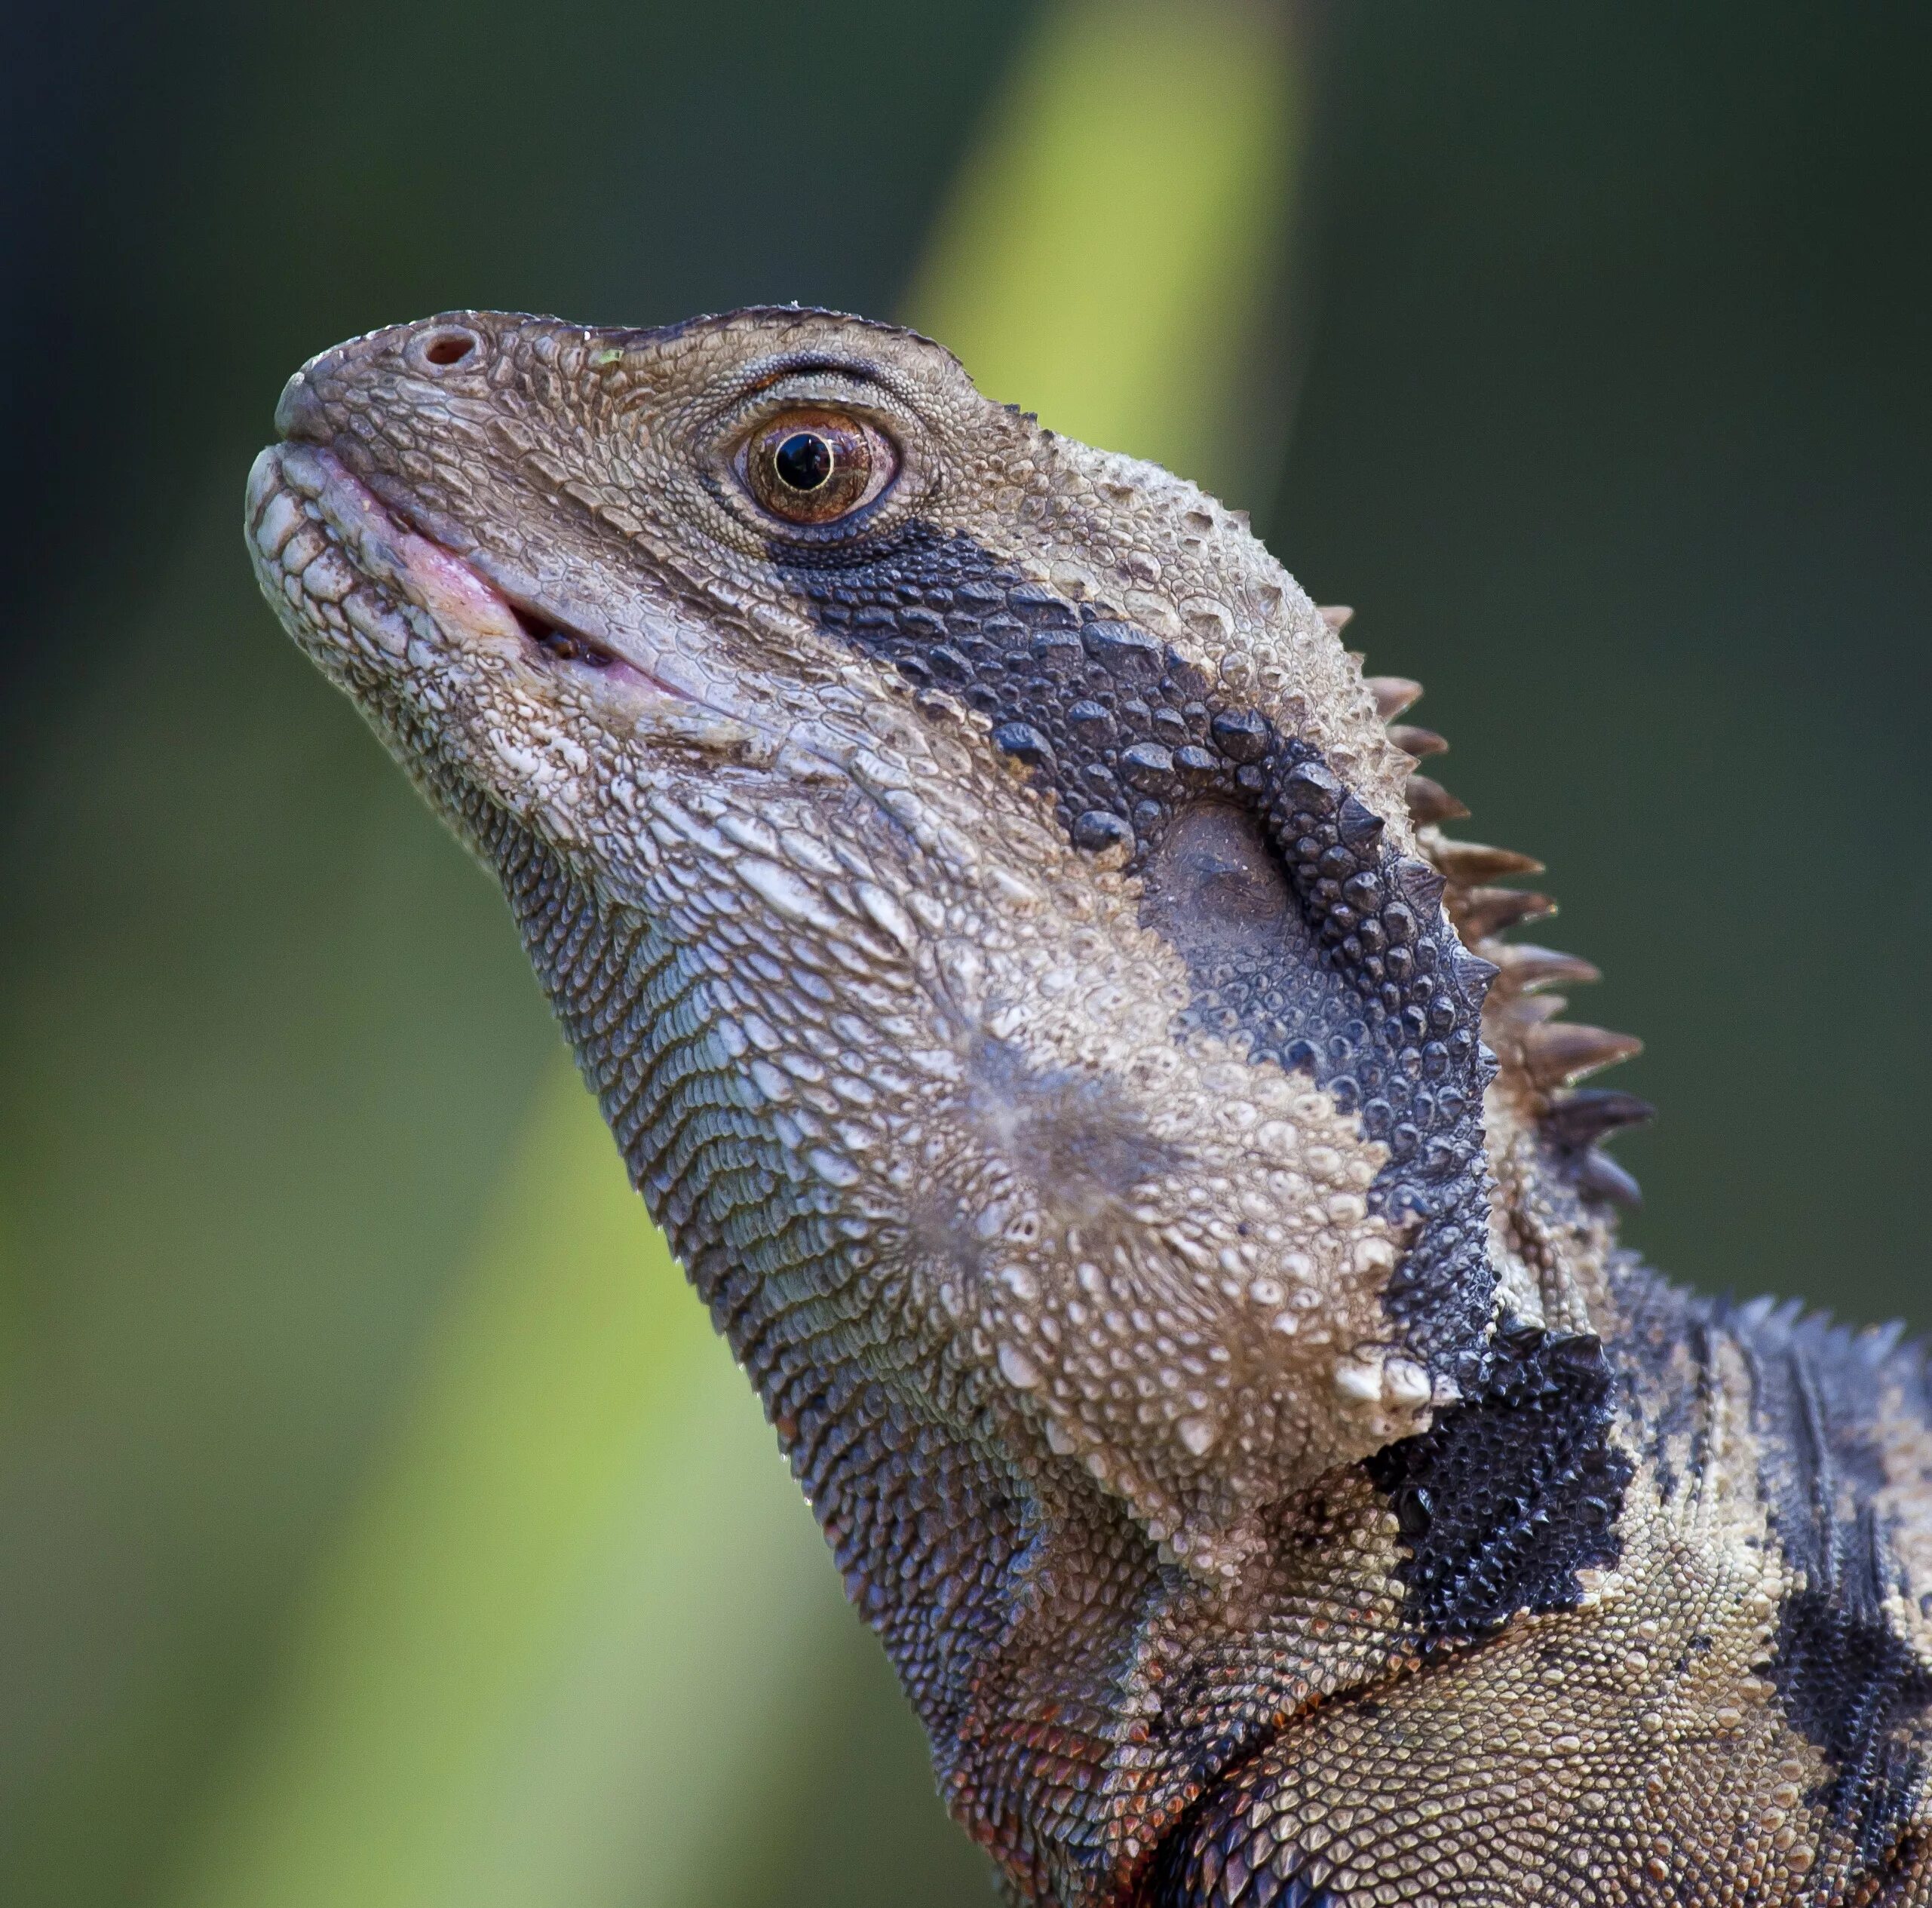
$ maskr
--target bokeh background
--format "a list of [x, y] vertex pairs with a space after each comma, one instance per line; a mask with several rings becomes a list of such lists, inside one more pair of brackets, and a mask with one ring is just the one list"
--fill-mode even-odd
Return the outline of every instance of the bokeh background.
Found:
[[1173, 0], [382, 4], [14, 5], [0, 69], [0, 1899], [38, 1908], [867, 1908], [989, 1902], [986, 1871], [933, 1801], [920, 1738], [837, 1583], [753, 1403], [646, 1224], [548, 1023], [498, 901], [256, 601], [239, 544], [241, 484], [285, 374], [315, 349], [385, 321], [473, 304], [636, 324], [787, 298], [914, 319], [957, 348], [986, 388], [1078, 435], [1164, 459], [1240, 504], [1320, 600], [1353, 602], [1372, 667], [1421, 678], [1474, 834], [1544, 855], [1565, 913], [1542, 932], [1607, 968], [1588, 1014], [1651, 1042], [1619, 1079], [1664, 1109], [1620, 1149], [1650, 1196], [1630, 1235], [1664, 1266], [1707, 1288], [1800, 1291], [1848, 1314], [1932, 1319], [1926, 1288], [1927, 638], [1932, 628], [1932, 10], [1912, 2]]

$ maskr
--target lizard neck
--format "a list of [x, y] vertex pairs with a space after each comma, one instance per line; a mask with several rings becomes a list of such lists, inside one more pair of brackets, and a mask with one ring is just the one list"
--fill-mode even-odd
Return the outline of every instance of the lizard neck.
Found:
[[[811, 1178], [765, 1110], [746, 1103], [712, 975], [689, 945], [655, 927], [649, 910], [612, 905], [527, 831], [485, 816], [481, 849], [498, 867], [529, 954], [646, 1201], [753, 1384], [831, 1546], [850, 1600], [882, 1640], [928, 1732], [949, 1805], [1029, 1899], [1087, 1908], [1118, 1898], [1191, 1807], [1299, 1714], [1332, 1696], [1408, 1673], [1455, 1633], [1431, 1637], [1418, 1608], [1476, 1590], [1497, 1607], [1571, 1594], [1575, 1566], [1601, 1560], [1590, 1532], [1532, 1581], [1509, 1561], [1491, 1587], [1482, 1532], [1462, 1529], [1449, 1500], [1470, 1477], [1527, 1455], [1550, 1472], [1512, 1481], [1527, 1498], [1599, 1496], [1609, 1402], [1599, 1354], [1575, 1355], [1602, 1318], [1609, 1232], [1568, 1178], [1561, 1149], [1498, 1088], [1490, 1109], [1493, 1245], [1522, 1333], [1472, 1382], [1529, 1404], [1470, 1403], [1440, 1433], [1391, 1447], [1402, 1457], [1336, 1468], [1262, 1513], [1261, 1538], [1237, 1579], [1208, 1581], [1166, 1556], [1127, 1511], [1079, 1471], [1002, 1437], [956, 1371], [909, 1352], [882, 1293], [890, 1281], [833, 1186]], [[1494, 1415], [1529, 1408], [1559, 1419], [1553, 1439], [1488, 1438]], [[1417, 1560], [1436, 1569], [1435, 1592], [1418, 1584]]]
[[879, 1301], [885, 1268], [869, 1266], [831, 1187], [802, 1177], [762, 1115], [741, 1106], [707, 974], [642, 912], [611, 906], [527, 830], [482, 813], [469, 819], [473, 841], [498, 869], [531, 959], [647, 1203], [756, 1388], [832, 1548], [850, 1601], [880, 1638], [931, 1738], [940, 1787], [955, 1814], [1029, 1899], [1085, 1908], [1116, 1898], [1167, 1831], [1223, 1771], [1308, 1703], [1379, 1672], [1403, 1655], [1391, 1520], [1365, 1472], [1345, 1467], [1267, 1513], [1265, 1541], [1238, 1582], [1207, 1581], [1173, 1560], [1078, 1468], [1016, 1451], [944, 1367], [909, 1358]]

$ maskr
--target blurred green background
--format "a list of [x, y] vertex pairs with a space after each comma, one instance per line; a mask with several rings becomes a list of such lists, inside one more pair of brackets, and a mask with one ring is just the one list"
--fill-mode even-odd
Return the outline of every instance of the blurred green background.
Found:
[[647, 4], [264, 8], [187, 5], [11, 8], [0, 75], [0, 1900], [48, 1908], [826, 1907], [987, 1902], [986, 1871], [933, 1801], [922, 1741], [837, 1583], [753, 1403], [646, 1226], [550, 1029], [498, 901], [256, 601], [239, 546], [240, 486], [284, 376], [314, 349], [383, 322], [473, 303], [639, 324], [774, 298], [910, 317], [955, 347], [988, 389], [1078, 434], [1167, 459], [1241, 504], [1318, 600], [1351, 601], [1373, 667], [1422, 677], [1474, 835], [1543, 854], [1566, 912], [1546, 932], [1609, 971], [1586, 1012], [1652, 1043], [1621, 1078], [1664, 1112], [1621, 1148], [1650, 1195], [1631, 1235], [1667, 1268], [1707, 1287], [1798, 1290], [1850, 1314], [1932, 1319], [1922, 1283], [1928, 809], [1921, 755], [1932, 596], [1932, 10], [1919, 5], [1258, 0]]

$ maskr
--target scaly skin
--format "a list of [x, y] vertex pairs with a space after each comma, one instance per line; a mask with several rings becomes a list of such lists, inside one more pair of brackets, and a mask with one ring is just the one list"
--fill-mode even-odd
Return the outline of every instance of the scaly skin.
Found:
[[1371, 678], [1236, 515], [1161, 470], [1075, 444], [981, 398], [948, 354], [909, 333], [820, 312], [771, 308], [640, 333], [471, 312], [390, 329], [323, 354], [292, 380], [248, 490], [249, 548], [281, 620], [503, 884], [526, 946], [646, 1199], [762, 1397], [864, 1618], [880, 1633], [928, 1731], [944, 1795], [1024, 1902], [1110, 1905], [1921, 1903], [1932, 1900], [1926, 1775], [1932, 1441], [1920, 1354], [1781, 1311], [1696, 1301], [1615, 1252], [1608, 1207], [1629, 1183], [1593, 1142], [1643, 1109], [1572, 1083], [1635, 1043], [1551, 1017], [1587, 964], [1500, 937], [1547, 904], [1496, 882], [1535, 864], [1442, 834], [1459, 807], [1412, 767], [1439, 740], [1397, 725], [1414, 686]]

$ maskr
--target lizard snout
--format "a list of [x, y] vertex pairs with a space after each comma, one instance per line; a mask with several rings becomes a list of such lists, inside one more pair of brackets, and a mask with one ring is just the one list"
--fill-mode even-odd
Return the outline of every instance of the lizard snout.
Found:
[[286, 384], [276, 406], [274, 420], [278, 434], [284, 439], [316, 440], [325, 438], [329, 428], [326, 407], [305, 367], [295, 373]]
[[473, 376], [485, 370], [494, 356], [490, 337], [471, 314], [446, 314], [420, 322], [388, 327], [333, 347], [309, 360], [286, 384], [275, 410], [276, 429], [285, 438], [327, 443], [342, 427], [357, 388], [377, 388], [398, 379], [437, 381]]

